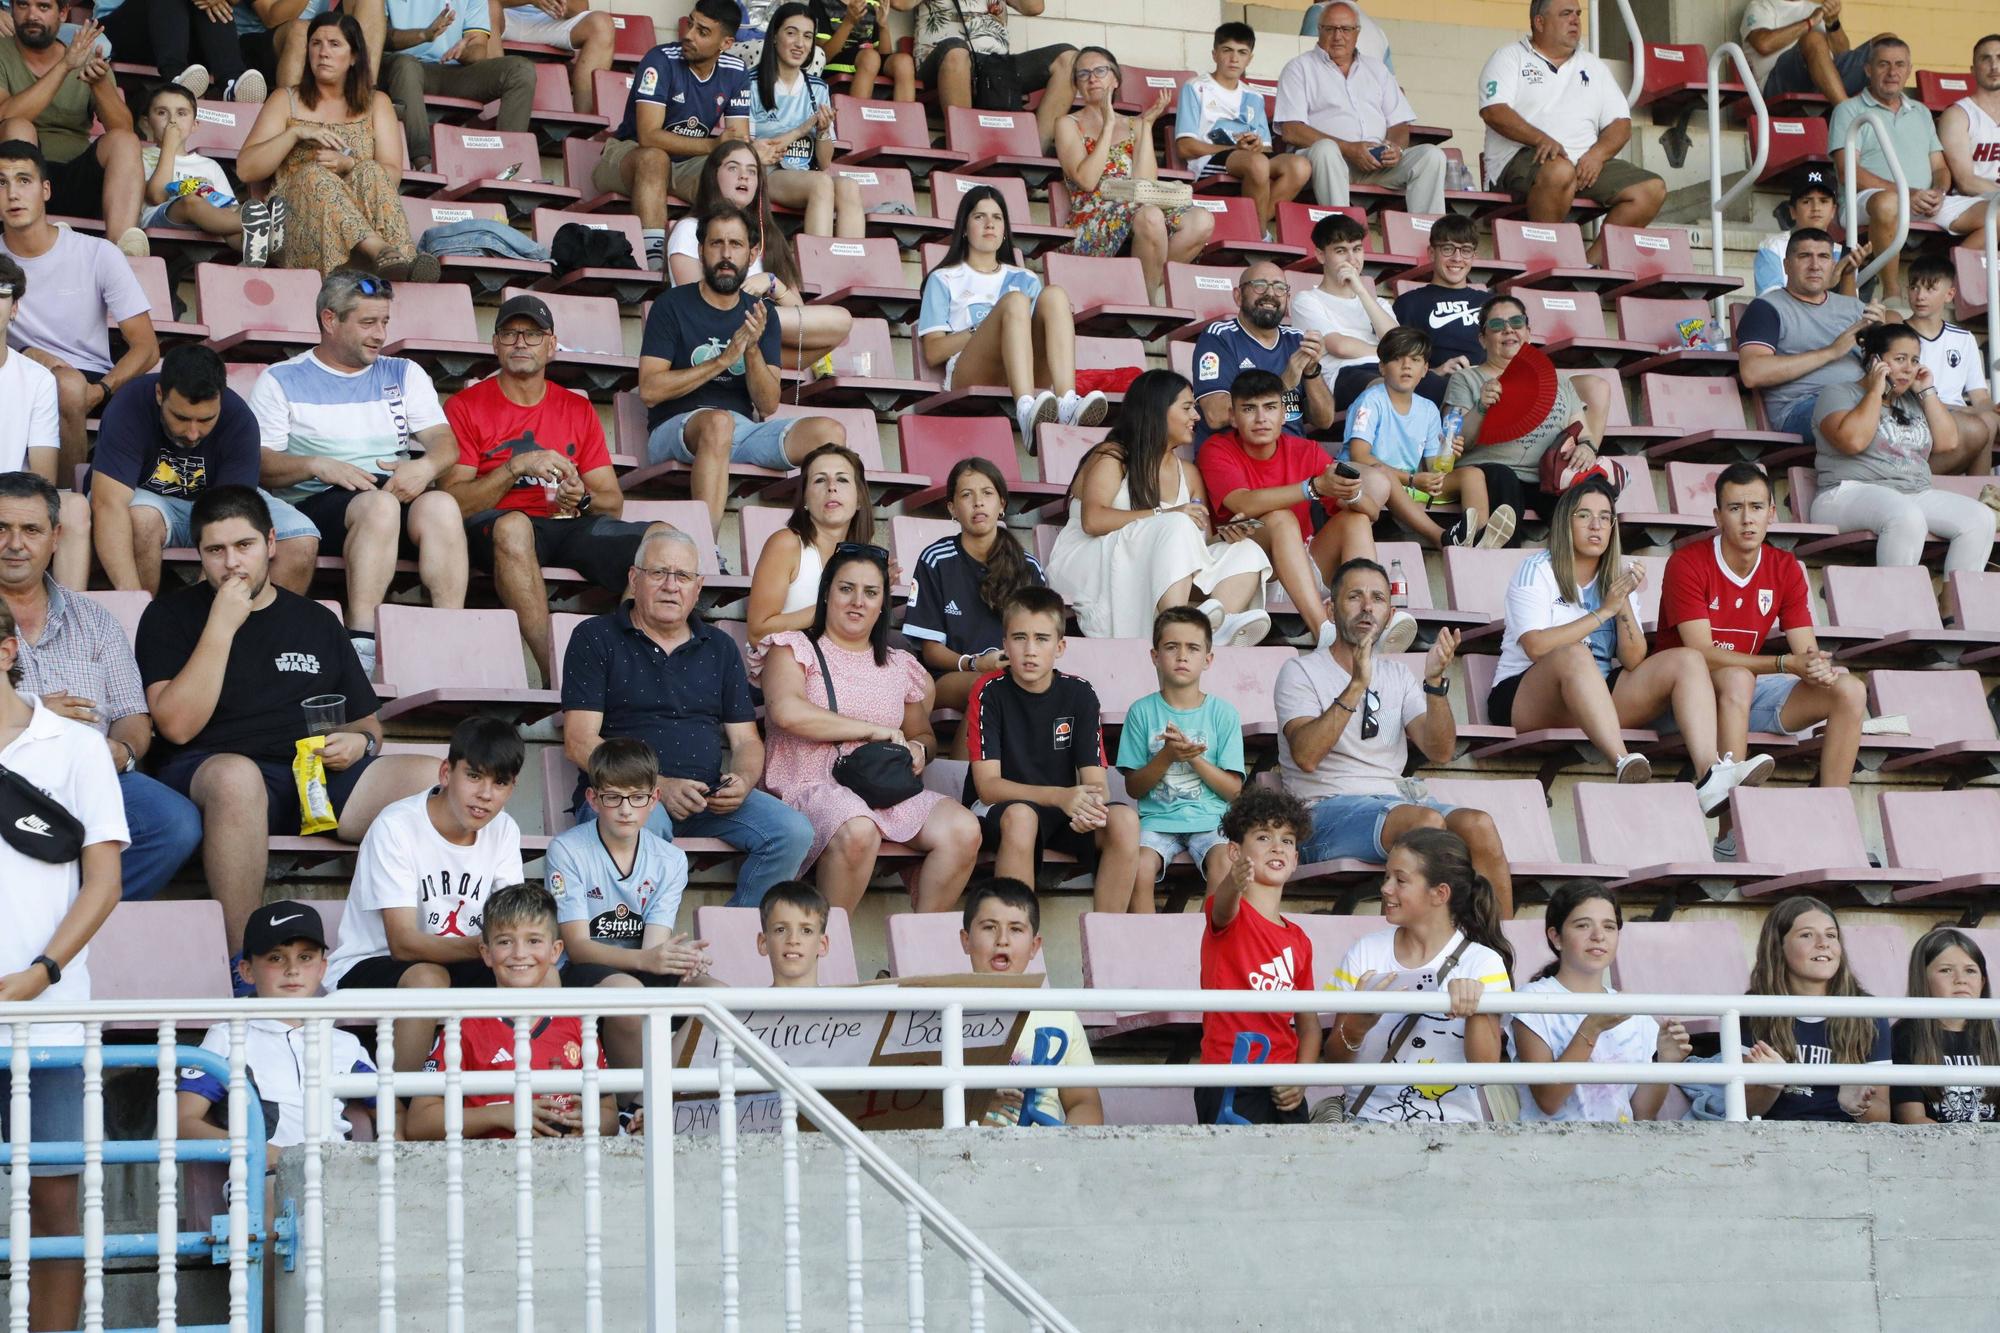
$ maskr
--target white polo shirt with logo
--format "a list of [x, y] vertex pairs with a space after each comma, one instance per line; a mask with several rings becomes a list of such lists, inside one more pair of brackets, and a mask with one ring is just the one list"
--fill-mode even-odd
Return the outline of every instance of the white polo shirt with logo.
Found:
[[[1589, 151], [1608, 124], [1630, 117], [1630, 108], [1616, 78], [1602, 59], [1580, 48], [1559, 66], [1535, 48], [1527, 37], [1499, 48], [1488, 60], [1480, 76], [1480, 110], [1505, 103], [1530, 125], [1560, 142], [1573, 162]], [[1525, 146], [1487, 126], [1483, 150], [1484, 179], [1489, 188], [1515, 154]]]

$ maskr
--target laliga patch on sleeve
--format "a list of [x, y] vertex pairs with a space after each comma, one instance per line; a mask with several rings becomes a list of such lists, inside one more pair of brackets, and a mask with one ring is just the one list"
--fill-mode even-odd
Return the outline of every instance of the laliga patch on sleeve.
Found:
[[1213, 381], [1219, 377], [1219, 356], [1212, 351], [1203, 354], [1199, 361], [1197, 372], [1197, 378], [1202, 381]]

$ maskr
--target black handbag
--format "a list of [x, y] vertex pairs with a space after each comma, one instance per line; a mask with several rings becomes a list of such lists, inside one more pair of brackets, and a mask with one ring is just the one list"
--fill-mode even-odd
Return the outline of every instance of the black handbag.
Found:
[[85, 828], [80, 820], [25, 777], [12, 770], [0, 766], [0, 836], [13, 849], [33, 859], [50, 864], [65, 864], [80, 859]]
[[972, 105], [978, 109], [1004, 111], [1019, 111], [1025, 106], [1025, 96], [1012, 56], [1008, 54], [983, 54], [974, 48], [968, 24], [958, 0], [939, 0], [952, 5], [965, 37], [967, 53], [972, 65]]
[[[922, 792], [923, 785], [915, 769], [910, 751], [904, 745], [887, 741], [872, 741], [863, 743], [836, 759], [832, 771], [834, 780], [851, 790], [873, 809], [885, 809], [897, 805]], [[820, 665], [827, 698], [827, 711], [839, 713], [835, 691], [827, 661], [817, 638], [811, 640]]]

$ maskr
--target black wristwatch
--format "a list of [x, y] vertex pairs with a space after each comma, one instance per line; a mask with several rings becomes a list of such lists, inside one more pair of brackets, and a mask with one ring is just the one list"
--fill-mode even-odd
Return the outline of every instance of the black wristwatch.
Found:
[[1450, 681], [1448, 677], [1434, 686], [1427, 680], [1422, 683], [1422, 690], [1427, 695], [1442, 698], [1448, 697], [1450, 692]]
[[1316, 361], [1313, 368], [1301, 376], [1303, 380], [1314, 380], [1323, 378], [1324, 373], [1323, 366]]
[[40, 964], [46, 971], [49, 978], [49, 984], [53, 986], [62, 979], [62, 968], [54, 959], [43, 953], [33, 959], [31, 965]]

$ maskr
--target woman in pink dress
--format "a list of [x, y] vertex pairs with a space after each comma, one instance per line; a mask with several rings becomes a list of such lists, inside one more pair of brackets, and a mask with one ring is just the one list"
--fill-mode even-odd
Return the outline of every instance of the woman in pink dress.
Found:
[[[808, 817], [815, 837], [806, 863], [818, 858], [817, 885], [832, 905], [854, 910], [874, 873], [882, 841], [901, 842], [925, 854], [913, 891], [916, 911], [944, 911], [957, 902], [981, 845], [979, 823], [964, 806], [947, 796], [927, 790], [889, 808], [873, 809], [831, 775], [836, 759], [860, 743], [884, 740], [908, 747], [918, 773], [938, 751], [930, 720], [935, 691], [930, 675], [912, 654], [888, 648], [888, 556], [881, 547], [844, 543], [836, 548], [821, 577], [817, 612], [810, 630], [782, 632], [767, 639], [762, 678], [768, 727], [764, 788]], [[821, 655], [832, 678], [836, 709], [830, 709]]]

